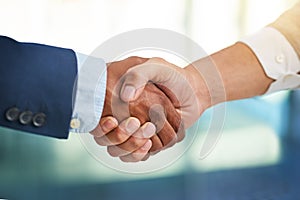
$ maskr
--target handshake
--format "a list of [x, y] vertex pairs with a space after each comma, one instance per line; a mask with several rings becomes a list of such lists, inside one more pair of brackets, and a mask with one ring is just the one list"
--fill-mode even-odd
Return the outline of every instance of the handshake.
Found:
[[[136, 57], [131, 57], [121, 61], [108, 64], [108, 78], [104, 108], [99, 124], [91, 133], [97, 144], [108, 147], [108, 152], [111, 156], [118, 157], [125, 162], [135, 162], [148, 159], [152, 155], [157, 153], [179, 142], [184, 138], [186, 129], [192, 126], [205, 110], [219, 103], [262, 95], [266, 92], [274, 80], [268, 77], [252, 50], [245, 44], [239, 42], [231, 46], [213, 54], [195, 61], [183, 69], [160, 58], [154, 58], [148, 59]], [[208, 146], [214, 146], [210, 141]], [[219, 118], [216, 123], [221, 123]]]
[[[110, 155], [114, 157], [118, 157], [125, 162], [135, 162], [147, 160], [150, 156], [170, 147], [179, 142], [185, 137], [185, 129], [189, 128], [199, 117], [203, 111], [212, 105], [211, 98], [209, 94], [209, 90], [199, 70], [192, 65], [182, 68], [172, 64], [160, 58], [153, 58], [149, 59], [137, 57], [129, 57], [128, 59], [107, 64], [107, 83], [104, 107], [100, 121], [98, 125], [91, 133], [94, 137], [95, 142], [102, 146], [107, 146], [107, 150]], [[204, 58], [202, 62], [208, 62]]]

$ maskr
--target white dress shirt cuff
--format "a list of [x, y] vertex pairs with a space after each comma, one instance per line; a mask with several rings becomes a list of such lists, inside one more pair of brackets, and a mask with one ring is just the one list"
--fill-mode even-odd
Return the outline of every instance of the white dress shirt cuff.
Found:
[[70, 131], [80, 133], [84, 133], [92, 131], [98, 124], [101, 116], [104, 104], [106, 87], [106, 63], [102, 59], [84, 55], [76, 52], [78, 70], [77, 79], [77, 86], [74, 91], [75, 97], [75, 102], [73, 102], [74, 107], [73, 112], [72, 119], [70, 123]]
[[266, 27], [261, 30], [255, 34], [251, 35], [240, 40], [240, 42], [244, 43], [251, 48], [256, 55], [259, 61], [264, 69], [267, 76], [275, 80], [270, 86], [266, 93], [271, 93], [277, 91], [288, 89], [292, 89], [300, 87], [300, 74], [296, 74], [300, 72], [300, 63], [299, 58], [291, 45], [285, 37], [277, 30], [270, 27]]

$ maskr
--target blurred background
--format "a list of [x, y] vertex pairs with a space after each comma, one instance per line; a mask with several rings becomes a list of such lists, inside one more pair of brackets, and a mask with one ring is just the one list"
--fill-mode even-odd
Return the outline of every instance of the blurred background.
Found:
[[[171, 166], [156, 172], [145, 174], [127, 174], [112, 170], [97, 162], [85, 149], [76, 135], [71, 133], [69, 140], [58, 140], [0, 128], [0, 198], [16, 199], [157, 199], [231, 199], [236, 195], [244, 195], [250, 199], [260, 199], [255, 192], [263, 190], [273, 194], [281, 187], [288, 195], [292, 190], [288, 184], [291, 180], [277, 167], [282, 165], [287, 157], [285, 145], [297, 140], [296, 132], [299, 128], [296, 112], [299, 99], [299, 92], [281, 92], [262, 97], [227, 103], [223, 133], [215, 148], [205, 159], [199, 159], [200, 147], [206, 135], [199, 130], [198, 136], [189, 150]], [[0, 35], [5, 35], [24, 42], [33, 42], [69, 48], [82, 53], [89, 54], [100, 44], [115, 35], [138, 28], [162, 28], [182, 33], [198, 43], [207, 53], [212, 53], [234, 43], [243, 36], [253, 33], [274, 20], [285, 10], [293, 5], [297, 0], [150, 0], [106, 0], [0, 0]], [[207, 116], [212, 111], [208, 110], [198, 122], [204, 124]], [[266, 180], [262, 176], [266, 176], [270, 179]], [[256, 170], [265, 170], [263, 173]]]

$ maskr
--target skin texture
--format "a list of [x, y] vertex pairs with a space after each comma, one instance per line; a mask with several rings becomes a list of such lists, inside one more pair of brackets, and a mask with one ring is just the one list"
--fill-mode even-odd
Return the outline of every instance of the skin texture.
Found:
[[[131, 57], [124, 60], [108, 64], [108, 71], [106, 95], [102, 117], [98, 126], [91, 133], [94, 137], [96, 142], [102, 146], [108, 146], [108, 153], [113, 156], [117, 157], [126, 162], [134, 162], [147, 159], [150, 155], [158, 152], [167, 147], [171, 146], [177, 142], [179, 133], [180, 138], [184, 138], [184, 132], [181, 126], [181, 117], [167, 96], [157, 87], [149, 82], [137, 100], [126, 103], [119, 98], [120, 88], [122, 81], [122, 76], [129, 68], [142, 63], [148, 60], [143, 58], [135, 57]], [[116, 118], [111, 118], [112, 115]], [[100, 127], [107, 126], [104, 128]]]

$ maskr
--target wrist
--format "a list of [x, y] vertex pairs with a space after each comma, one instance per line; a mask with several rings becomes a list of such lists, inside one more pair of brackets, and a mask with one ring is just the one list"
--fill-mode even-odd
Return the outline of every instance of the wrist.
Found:
[[203, 77], [203, 75], [199, 70], [194, 64], [187, 65], [184, 69], [187, 78], [192, 88], [192, 89], [195, 93], [197, 104], [200, 105], [201, 109], [199, 116], [201, 115], [202, 111], [203, 111], [212, 106], [213, 106], [212, 101], [211, 95], [209, 91], [209, 89], [205, 80]]
[[215, 105], [226, 101], [226, 94], [222, 78], [219, 70], [210, 56], [203, 58], [192, 63], [185, 68], [188, 74], [191, 84], [193, 88], [196, 93], [198, 103], [202, 106], [204, 110]]

